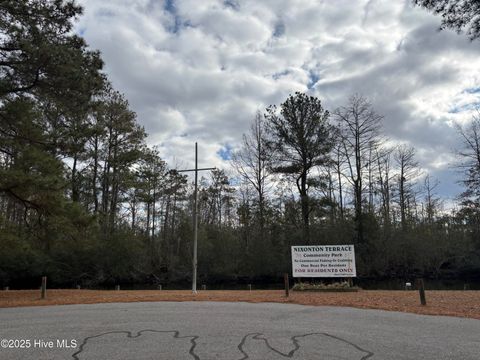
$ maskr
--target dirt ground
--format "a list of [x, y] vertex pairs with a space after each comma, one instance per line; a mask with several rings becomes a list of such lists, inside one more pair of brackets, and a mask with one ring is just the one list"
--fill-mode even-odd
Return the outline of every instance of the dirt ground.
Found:
[[47, 299], [40, 299], [40, 290], [18, 290], [0, 291], [0, 307], [38, 306], [47, 305], [104, 303], [117, 302], [166, 301], [224, 301], [235, 302], [239, 301], [256, 303], [262, 302], [288, 303], [321, 306], [342, 306], [372, 309], [376, 309], [434, 315], [445, 315], [480, 319], [480, 291], [426, 291], [427, 306], [420, 306], [418, 291], [370, 291], [362, 290], [358, 292], [346, 293], [308, 293], [290, 292], [290, 297], [286, 299], [284, 291], [276, 290], [228, 291], [199, 291], [195, 296], [190, 291], [162, 290], [124, 290], [120, 291], [110, 290], [81, 290], [47, 290]]

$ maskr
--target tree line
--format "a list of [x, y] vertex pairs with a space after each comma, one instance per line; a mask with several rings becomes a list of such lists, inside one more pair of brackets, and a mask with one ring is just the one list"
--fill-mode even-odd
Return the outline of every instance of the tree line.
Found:
[[[0, 3], [0, 271], [0, 284], [11, 287], [36, 285], [39, 276], [46, 275], [56, 286], [99, 286], [117, 283], [176, 283], [191, 280], [193, 187], [187, 176], [168, 166], [157, 148], [146, 145], [146, 134], [124, 96], [113, 88], [105, 74], [100, 54], [90, 49], [82, 38], [72, 32], [73, 21], [83, 10], [72, 1], [11, 0]], [[281, 104], [268, 107], [252, 119], [249, 131], [243, 135], [242, 144], [231, 156], [232, 170], [214, 170], [201, 179], [199, 191], [199, 280], [211, 282], [256, 280], [273, 281], [290, 269], [290, 246], [307, 244], [355, 244], [358, 275], [369, 278], [426, 276], [478, 277], [480, 273], [480, 118], [474, 118], [470, 126], [456, 129], [465, 145], [458, 153], [465, 191], [460, 196], [456, 210], [443, 209], [441, 197], [436, 193], [438, 182], [423, 171], [416, 160], [415, 149], [407, 144], [391, 144], [382, 132], [383, 117], [362, 95], [354, 95], [339, 108], [328, 111], [317, 97], [295, 92]]]

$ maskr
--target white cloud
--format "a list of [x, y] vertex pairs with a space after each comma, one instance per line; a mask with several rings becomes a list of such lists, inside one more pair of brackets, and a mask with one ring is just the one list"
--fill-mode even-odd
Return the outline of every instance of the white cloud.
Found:
[[[147, 128], [150, 144], [159, 144], [163, 157], [170, 162], [193, 163], [193, 143], [199, 141], [205, 165], [229, 166], [216, 152], [226, 145], [237, 146], [257, 110], [263, 110], [268, 104], [278, 104], [295, 91], [308, 91], [320, 97], [331, 110], [345, 102], [350, 94], [358, 92], [371, 99], [378, 112], [385, 115], [384, 129], [387, 136], [396, 142], [407, 142], [416, 147], [422, 167], [429, 169], [453, 190], [454, 174], [448, 169], [451, 152], [458, 140], [452, 127], [454, 122], [466, 122], [471, 113], [472, 104], [480, 102], [480, 92], [473, 90], [480, 86], [480, 69], [479, 44], [449, 31], [437, 32], [441, 20], [419, 8], [414, 8], [409, 1], [372, 0], [368, 1], [266, 0], [221, 1], [217, 0], [119, 0], [107, 2], [80, 0], [86, 11], [77, 25], [92, 48], [100, 49], [106, 64], [106, 70], [115, 87], [126, 94], [142, 125]], [[441, 189], [448, 195], [452, 195], [445, 186]]]

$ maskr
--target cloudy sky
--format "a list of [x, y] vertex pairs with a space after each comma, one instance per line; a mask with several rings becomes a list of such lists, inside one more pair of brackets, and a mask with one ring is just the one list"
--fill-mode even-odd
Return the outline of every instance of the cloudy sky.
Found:
[[465, 36], [449, 31], [437, 31], [441, 20], [420, 8], [414, 8], [408, 0], [172, 0], [79, 0], [85, 10], [77, 25], [77, 32], [83, 35], [92, 48], [99, 49], [106, 64], [105, 70], [116, 88], [125, 94], [138, 118], [149, 134], [148, 143], [159, 146], [162, 156], [172, 166], [193, 166], [194, 141], [199, 141], [200, 166], [228, 167], [228, 153], [239, 145], [242, 133], [246, 131], [257, 110], [263, 111], [268, 104], [280, 104], [291, 93], [299, 90], [320, 97], [327, 109], [332, 110], [345, 103], [350, 95], [358, 93], [370, 99], [377, 111], [384, 116], [384, 133], [392, 142], [407, 143], [415, 147], [420, 165], [440, 182], [439, 193], [446, 198], [452, 198], [461, 190], [456, 183], [458, 176], [451, 166], [454, 162], [453, 150], [460, 141], [452, 125], [467, 122], [476, 104], [480, 104], [480, 42], [470, 42]]

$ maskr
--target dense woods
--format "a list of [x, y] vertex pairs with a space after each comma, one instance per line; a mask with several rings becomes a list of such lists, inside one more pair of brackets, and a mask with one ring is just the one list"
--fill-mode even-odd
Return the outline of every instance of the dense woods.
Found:
[[[113, 89], [102, 69], [103, 64], [99, 53], [90, 49], [82, 38], [72, 33], [72, 21], [83, 11], [72, 1], [11, 0], [0, 3], [0, 285], [14, 287], [37, 285], [39, 276], [46, 275], [55, 286], [101, 286], [116, 283], [177, 283], [191, 279], [193, 185], [187, 176], [168, 166], [157, 149], [146, 145], [146, 134], [124, 96]], [[446, 208], [436, 190], [438, 182], [424, 171], [416, 159], [415, 149], [408, 144], [392, 144], [382, 131], [382, 123], [387, 114], [378, 114], [371, 103], [361, 95], [354, 95], [337, 109], [325, 109], [320, 99], [303, 93], [293, 93], [281, 104], [273, 104], [244, 122], [251, 122], [250, 130], [243, 137], [241, 146], [232, 154], [230, 169], [215, 169], [201, 179], [199, 193], [199, 277], [202, 282], [261, 280], [274, 281], [291, 268], [290, 246], [304, 244], [356, 244], [358, 276], [369, 278], [410, 278], [414, 276], [470, 278], [480, 277], [480, 117], [473, 118], [470, 125], [452, 130], [464, 143], [457, 153], [464, 189], [454, 210]]]

